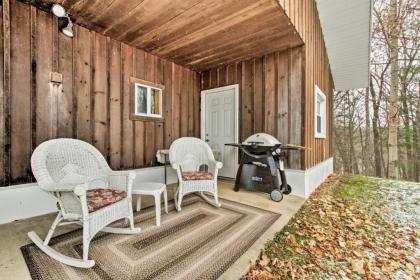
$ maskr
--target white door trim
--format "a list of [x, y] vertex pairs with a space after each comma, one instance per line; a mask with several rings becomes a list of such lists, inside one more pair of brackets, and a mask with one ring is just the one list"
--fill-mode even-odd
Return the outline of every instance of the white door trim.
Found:
[[[200, 123], [201, 127], [201, 140], [205, 141], [206, 114], [205, 113], [206, 99], [206, 95], [210, 94], [214, 94], [221, 91], [224, 91], [233, 89], [235, 98], [235, 129], [234, 133], [235, 143], [239, 143], [239, 84], [233, 84], [235, 85], [230, 85], [222, 87], [215, 88], [201, 91], [201, 119]], [[239, 165], [238, 162], [238, 154], [239, 153], [235, 152], [235, 170], [237, 170]]]

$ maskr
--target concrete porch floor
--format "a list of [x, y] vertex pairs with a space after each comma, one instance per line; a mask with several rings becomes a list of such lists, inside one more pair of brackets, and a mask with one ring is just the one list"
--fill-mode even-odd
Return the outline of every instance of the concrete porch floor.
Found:
[[[244, 204], [250, 205], [282, 214], [280, 218], [229, 268], [219, 279], [239, 279], [248, 269], [250, 261], [256, 259], [260, 252], [266, 242], [274, 237], [275, 233], [279, 231], [286, 225], [289, 220], [300, 208], [305, 201], [303, 198], [291, 195], [287, 196], [279, 203], [271, 201], [268, 194], [242, 190], [238, 192], [233, 192], [233, 182], [227, 181], [219, 181], [219, 194], [221, 198], [238, 202]], [[35, 230], [43, 239], [46, 234], [56, 214], [54, 213], [17, 221], [0, 225], [0, 246], [1, 250], [0, 259], [0, 279], [31, 279], [30, 275], [22, 255], [20, 251], [20, 247], [31, 242], [26, 235], [28, 231]], [[70, 225], [57, 228], [55, 235], [62, 234], [79, 227], [75, 225]], [[147, 207], [153, 204], [152, 197], [146, 196], [142, 200], [142, 206]], [[168, 186], [168, 191], [169, 199], [173, 198], [174, 186]]]

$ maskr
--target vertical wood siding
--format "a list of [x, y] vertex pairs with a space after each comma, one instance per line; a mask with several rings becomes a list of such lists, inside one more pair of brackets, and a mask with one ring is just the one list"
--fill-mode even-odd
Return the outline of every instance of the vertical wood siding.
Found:
[[[312, 149], [306, 151], [304, 163], [305, 168], [309, 168], [324, 160], [333, 156], [332, 146], [333, 128], [333, 83], [330, 66], [321, 27], [315, 0], [277, 0], [283, 8], [305, 43], [305, 61], [304, 65], [305, 73], [305, 113], [304, 118], [305, 136], [304, 145]], [[316, 84], [324, 92], [327, 97], [327, 135], [326, 139], [315, 139], [314, 134], [314, 88]]]
[[[240, 124], [241, 140], [256, 132], [264, 131], [275, 135], [282, 142], [304, 145], [312, 148], [304, 153], [290, 153], [289, 166], [293, 168], [308, 168], [332, 156], [332, 94], [333, 84], [315, 0], [279, 0], [279, 5], [284, 8], [292, 23], [304, 41], [304, 46], [240, 62], [204, 72], [200, 74], [79, 26], [75, 26], [75, 38], [68, 38], [59, 31], [59, 21], [49, 14], [15, 0], [5, 0], [1, 2], [0, 17], [0, 73], [0, 186], [33, 181], [30, 169], [30, 157], [34, 148], [43, 141], [58, 137], [73, 137], [93, 143], [104, 155], [114, 169], [137, 168], [155, 165], [155, 150], [169, 146], [175, 138], [186, 136], [200, 136], [200, 90], [232, 84], [240, 84]], [[165, 84], [164, 121], [132, 121], [128, 119], [130, 92], [129, 81], [132, 76]], [[319, 86], [327, 96], [327, 139], [314, 139], [314, 85]], [[50, 95], [50, 72], [59, 72], [62, 76], [62, 93]]]
[[[281, 142], [302, 145], [304, 140], [303, 127], [304, 90], [303, 85], [304, 67], [303, 69], [304, 57], [303, 48], [299, 47], [285, 51], [273, 53], [268, 55], [210, 70], [202, 73], [201, 80], [203, 90], [233, 84], [240, 84], [240, 142], [256, 132], [265, 132], [273, 135], [278, 138]], [[291, 151], [288, 163], [289, 168], [301, 169], [303, 153]]]
[[[278, 0], [279, 4], [285, 11], [304, 42], [304, 47], [268, 55], [239, 63], [241, 78], [241, 111], [240, 115], [241, 131], [241, 138], [256, 132], [263, 131], [274, 135], [283, 143], [301, 144], [308, 147], [303, 156], [297, 153], [290, 153], [290, 167], [295, 168], [309, 168], [332, 156], [333, 99], [333, 81], [318, 14], [315, 0]], [[314, 134], [314, 90], [316, 84], [327, 95], [327, 137], [323, 139], [315, 139]], [[204, 89], [225, 85], [226, 69], [234, 67], [230, 66], [210, 70], [202, 74], [202, 85]]]
[[[109, 161], [113, 169], [137, 168], [156, 165], [155, 158], [156, 150], [170, 145], [175, 138], [183, 136], [199, 136], [199, 106], [200, 74], [78, 26], [74, 26], [75, 36], [72, 40], [59, 32], [58, 22], [52, 15], [15, 0], [6, 0], [1, 3], [0, 38], [0, 71], [0, 185], [6, 185], [33, 181], [30, 168], [31, 153], [36, 146], [46, 140], [58, 137], [73, 137], [87, 141], [96, 146]], [[130, 77], [136, 77], [165, 85], [164, 121], [129, 121]], [[62, 74], [62, 91], [55, 95], [50, 94], [50, 72], [58, 72]]]

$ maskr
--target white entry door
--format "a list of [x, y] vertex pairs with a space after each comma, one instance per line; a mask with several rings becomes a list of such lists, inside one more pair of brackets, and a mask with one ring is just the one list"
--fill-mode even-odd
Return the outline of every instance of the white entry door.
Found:
[[223, 163], [223, 168], [219, 172], [219, 176], [231, 178], [235, 178], [237, 169], [238, 155], [236, 148], [229, 146], [225, 146], [226, 143], [238, 143], [238, 85], [234, 85], [225, 87], [202, 91], [202, 139], [206, 141], [214, 151], [216, 158]]

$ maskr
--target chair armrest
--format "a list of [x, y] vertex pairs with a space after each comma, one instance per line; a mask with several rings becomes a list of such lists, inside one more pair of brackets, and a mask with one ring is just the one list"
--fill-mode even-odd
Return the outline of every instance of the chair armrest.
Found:
[[217, 179], [218, 174], [218, 170], [222, 168], [223, 167], [223, 163], [215, 160], [209, 162], [209, 171], [214, 174], [214, 179]]
[[210, 166], [208, 166], [214, 169], [221, 169], [223, 167], [223, 163], [215, 160], [213, 161], [208, 162], [212, 165]]
[[110, 176], [114, 176], [127, 177], [131, 179], [135, 179], [136, 175], [137, 174], [133, 171], [112, 171], [110, 174]]
[[54, 184], [44, 185], [43, 184], [42, 189], [48, 192], [53, 192], [51, 193], [60, 192], [74, 192], [75, 187], [82, 185], [84, 185], [84, 183], [78, 183], [70, 184], [71, 183], [64, 184], [59, 185], [61, 184], [52, 183]]
[[88, 183], [83, 183], [85, 184], [81, 184], [74, 187], [73, 191], [77, 196], [82, 197], [80, 196], [85, 196], [89, 186]]
[[218, 161], [215, 162], [215, 166], [217, 169], [221, 169], [223, 167], [223, 163]]
[[180, 165], [177, 163], [171, 163], [172, 168], [178, 170], [176, 169], [180, 169]]
[[177, 175], [179, 182], [182, 182], [183, 181], [182, 176], [181, 167], [179, 163], [172, 162], [171, 164], [172, 168], [176, 170], [177, 174]]
[[136, 175], [134, 171], [112, 171], [109, 176], [109, 184], [111, 188], [114, 188], [125, 191], [131, 195], [131, 191], [134, 179], [135, 179]]
[[88, 216], [89, 212], [88, 208], [87, 199], [86, 193], [89, 188], [89, 183], [83, 183], [85, 184], [80, 184], [75, 186], [73, 190], [73, 191], [77, 197], [78, 195], [79, 200], [81, 204], [81, 207], [83, 219], [86, 219]]

